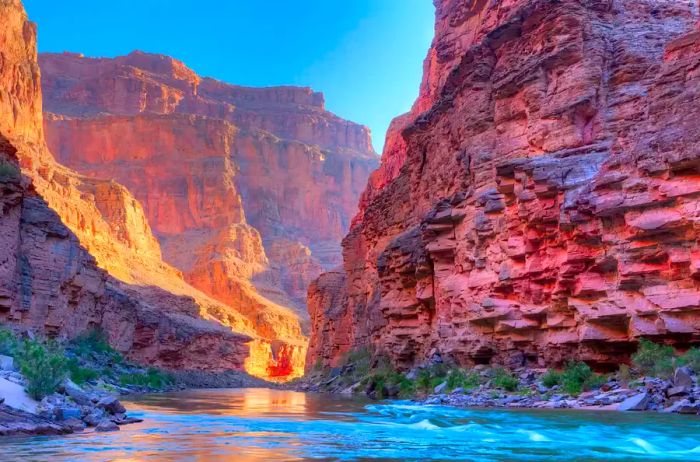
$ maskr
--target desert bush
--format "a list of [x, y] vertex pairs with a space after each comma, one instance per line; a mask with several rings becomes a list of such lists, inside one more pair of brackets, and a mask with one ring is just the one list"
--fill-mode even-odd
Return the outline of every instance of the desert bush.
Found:
[[480, 381], [480, 378], [478, 374], [472, 371], [468, 371], [458, 368], [450, 371], [447, 376], [447, 387], [450, 391], [457, 388], [472, 389], [478, 386]]
[[100, 377], [100, 372], [90, 368], [82, 367], [79, 362], [76, 358], [72, 358], [67, 361], [68, 374], [71, 380], [76, 384], [81, 385], [85, 383], [90, 381], [95, 380]]
[[160, 389], [170, 385], [174, 382], [174, 378], [169, 374], [154, 368], [150, 368], [144, 373], [137, 373], [123, 374], [119, 377], [119, 381], [122, 386], [137, 386], [146, 387], [154, 389]]
[[371, 385], [375, 391], [377, 399], [382, 399], [387, 397], [385, 392], [392, 388], [397, 393], [398, 397], [405, 398], [409, 398], [414, 396], [416, 392], [416, 386], [414, 382], [410, 380], [402, 373], [386, 368], [374, 369], [363, 381], [362, 384], [367, 386]]
[[546, 373], [542, 375], [541, 380], [543, 385], [549, 388], [557, 385], [561, 385], [562, 381], [562, 374], [554, 369], [549, 369]]
[[100, 329], [91, 329], [76, 337], [69, 342], [69, 349], [77, 356], [85, 358], [92, 357], [102, 357], [114, 363], [123, 363], [123, 356], [118, 352], [108, 343], [106, 335]]
[[46, 343], [25, 339], [16, 348], [15, 355], [21, 371], [28, 383], [27, 391], [32, 398], [39, 400], [45, 396], [54, 393], [61, 384], [68, 374], [67, 363], [63, 349], [59, 347], [57, 343], [52, 341]]
[[561, 384], [563, 389], [567, 394], [574, 395], [578, 395], [583, 391], [587, 391], [597, 387], [606, 381], [605, 377], [594, 373], [586, 363], [582, 362], [578, 362], [570, 361], [561, 375]]
[[438, 363], [422, 368], [418, 373], [415, 382], [416, 389], [422, 392], [427, 393], [432, 392], [434, 388], [442, 383], [447, 379], [448, 369], [444, 364]]
[[668, 378], [673, 374], [675, 366], [675, 360], [674, 349], [670, 346], [657, 344], [645, 339], [640, 339], [638, 350], [632, 357], [632, 361], [633, 365], [637, 371], [645, 375], [653, 376], [663, 378]]
[[625, 383], [629, 383], [632, 379], [631, 371], [629, 366], [625, 364], [621, 364], [619, 367], [619, 371], [618, 372], [620, 380]]
[[695, 347], [688, 350], [685, 354], [681, 355], [678, 359], [678, 363], [681, 365], [688, 366], [695, 372], [700, 374], [700, 348]]
[[17, 346], [17, 339], [14, 333], [10, 329], [2, 328], [0, 326], [0, 354], [12, 356]]
[[500, 367], [494, 369], [491, 381], [493, 386], [497, 388], [501, 388], [507, 391], [516, 391], [519, 383], [517, 378], [511, 373]]

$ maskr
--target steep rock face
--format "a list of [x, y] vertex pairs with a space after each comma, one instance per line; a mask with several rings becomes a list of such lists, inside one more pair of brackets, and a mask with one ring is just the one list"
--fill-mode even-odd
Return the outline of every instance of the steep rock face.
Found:
[[[130, 55], [113, 59], [92, 59], [73, 54], [45, 54], [40, 57], [45, 97], [46, 125], [48, 142], [60, 160], [93, 176], [112, 177], [119, 166], [129, 170], [119, 178], [143, 202], [151, 224], [160, 236], [180, 232], [180, 223], [186, 225], [203, 197], [194, 197], [196, 186], [186, 172], [180, 172], [170, 183], [169, 191], [175, 191], [191, 203], [153, 203], [163, 180], [158, 173], [164, 159], [169, 159], [170, 174], [188, 165], [202, 169], [192, 175], [206, 185], [221, 187], [222, 194], [234, 189], [242, 199], [248, 222], [260, 231], [265, 241], [291, 237], [306, 245], [336, 244], [343, 236], [356, 209], [356, 202], [370, 171], [377, 166], [367, 128], [339, 118], [324, 109], [323, 96], [306, 88], [289, 87], [253, 88], [240, 87], [198, 76], [174, 58], [135, 52]], [[218, 198], [210, 188], [203, 196], [212, 201], [211, 210], [238, 212], [240, 208], [228, 206], [226, 197]], [[231, 170], [209, 180], [210, 172], [215, 172], [228, 162]], [[134, 170], [148, 168], [149, 180], [135, 178]], [[242, 222], [243, 213], [228, 218], [227, 222]], [[194, 221], [191, 225], [201, 227], [211, 225]]]
[[[165, 261], [182, 271], [186, 281], [222, 303], [233, 306], [251, 320], [258, 335], [287, 343], [287, 347], [272, 347], [272, 356], [290, 356], [297, 375], [303, 367], [306, 340], [300, 327], [308, 325], [304, 291], [312, 279], [340, 262], [339, 243], [356, 209], [356, 201], [370, 171], [377, 165], [367, 128], [338, 118], [324, 109], [323, 96], [307, 88], [281, 87], [258, 89], [239, 87], [200, 77], [173, 58], [136, 52], [116, 59], [92, 59], [73, 54], [47, 54], [40, 57], [46, 111], [45, 124], [48, 144], [61, 162], [92, 178], [111, 178], [127, 186], [140, 203], [161, 245]], [[267, 368], [263, 361], [255, 361], [259, 370]]]
[[313, 324], [308, 363], [336, 364], [342, 352], [367, 345], [390, 356], [399, 367], [408, 367], [438, 354], [462, 364], [485, 363], [556, 365], [571, 357], [586, 360], [602, 368], [615, 366], [632, 351], [639, 336], [648, 336], [684, 347], [700, 340], [700, 291], [698, 241], [699, 158], [695, 147], [700, 134], [691, 121], [700, 108], [696, 96], [699, 34], [694, 29], [699, 14], [695, 2], [603, 0], [575, 1], [526, 0], [501, 2], [436, 0], [436, 36], [427, 58], [421, 93], [411, 113], [394, 122], [402, 131], [390, 133], [380, 169], [372, 176], [353, 226], [343, 245], [346, 284], [325, 283], [325, 276], [309, 288]]
[[87, 178], [57, 163], [45, 145], [34, 26], [28, 19], [19, 0], [2, 0], [0, 4], [0, 107], [0, 129], [4, 162], [20, 162], [23, 175], [4, 174], [2, 194], [2, 237], [0, 319], [21, 328], [69, 338], [89, 328], [102, 327], [114, 346], [135, 360], [173, 368], [221, 370], [245, 368], [262, 376], [268, 376], [268, 369], [290, 364], [276, 352], [281, 349], [294, 360], [297, 370], [301, 364], [304, 346], [295, 336], [294, 343], [259, 336], [252, 319], [228, 305], [215, 300], [185, 282], [180, 271], [162, 261], [160, 245], [153, 235], [141, 205], [123, 186], [110, 180]]
[[[234, 333], [220, 325], [201, 319], [197, 307], [190, 298], [174, 296], [166, 292], [152, 293], [155, 303], [149, 303], [148, 298], [142, 295], [141, 288], [125, 285], [97, 267], [93, 258], [33, 187], [31, 181], [22, 175], [17, 167], [17, 175], [0, 175], [0, 247], [2, 254], [0, 261], [0, 322], [52, 336], [71, 338], [90, 329], [99, 328], [105, 332], [110, 343], [133, 360], [174, 369], [202, 369], [213, 370], [242, 369], [249, 352], [247, 344], [251, 337]], [[16, 163], [16, 150], [5, 137], [0, 136], [0, 161], [6, 165]]]

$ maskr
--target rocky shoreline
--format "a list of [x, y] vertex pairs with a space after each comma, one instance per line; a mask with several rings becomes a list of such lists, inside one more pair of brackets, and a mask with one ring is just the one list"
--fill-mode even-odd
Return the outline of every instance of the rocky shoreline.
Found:
[[19, 392], [6, 403], [4, 398], [0, 398], [0, 437], [8, 436], [60, 435], [93, 430], [99, 432], [118, 431], [122, 425], [142, 422], [142, 419], [131, 417], [117, 397], [145, 393], [161, 393], [199, 388], [212, 388], [279, 387], [236, 370], [218, 373], [195, 371], [179, 371], [172, 374], [173, 382], [158, 388], [146, 386], [131, 386], [127, 387], [110, 384], [102, 378], [80, 386], [68, 380], [54, 393], [35, 403], [24, 391], [26, 382], [20, 373], [13, 371], [0, 371], [0, 397], [8, 393], [10, 387]]
[[39, 401], [35, 401], [25, 392], [26, 380], [20, 373], [13, 371], [0, 371], [0, 416], [0, 436], [39, 435], [48, 435], [67, 434], [82, 431], [92, 427], [97, 432], [118, 431], [120, 425], [135, 423], [143, 420], [128, 416], [127, 411], [114, 393], [107, 391], [104, 387], [105, 382], [93, 385], [86, 384], [81, 387], [68, 379], [62, 384], [56, 392], [46, 396]]
[[129, 415], [118, 397], [143, 393], [156, 393], [182, 390], [190, 388], [226, 388], [272, 386], [266, 382], [239, 371], [212, 372], [204, 371], [168, 371], [132, 363], [111, 347], [99, 332], [90, 332], [62, 344], [52, 341], [19, 334], [0, 328], [0, 436], [62, 434], [86, 431], [118, 431], [120, 426], [142, 421]]
[[508, 369], [498, 366], [476, 365], [469, 369], [442, 363], [439, 358], [434, 362], [403, 372], [393, 370], [389, 362], [366, 351], [353, 352], [346, 356], [341, 367], [329, 368], [317, 368], [309, 372], [305, 378], [292, 384], [296, 391], [366, 396], [371, 399], [401, 399], [427, 405], [444, 405], [457, 407], [642, 411], [700, 415], [700, 350], [692, 349], [680, 356], [672, 349], [649, 342], [642, 342], [638, 351], [633, 357], [633, 367], [623, 365], [614, 373], [601, 374], [594, 371], [585, 363], [572, 361], [560, 370], [522, 367]]
[[700, 386], [698, 382], [698, 376], [687, 368], [678, 368], [672, 379], [663, 379], [651, 377], [643, 377], [632, 382], [626, 382], [615, 377], [605, 383], [598, 389], [584, 392], [576, 396], [569, 395], [561, 390], [561, 386], [545, 387], [538, 378], [538, 371], [529, 371], [521, 373], [519, 377], [525, 386], [521, 391], [513, 393], [483, 385], [473, 390], [456, 389], [448, 393], [440, 393], [440, 384], [430, 395], [415, 401], [428, 405], [445, 405], [459, 407], [502, 408], [602, 410], [621, 411], [643, 411], [700, 415]]

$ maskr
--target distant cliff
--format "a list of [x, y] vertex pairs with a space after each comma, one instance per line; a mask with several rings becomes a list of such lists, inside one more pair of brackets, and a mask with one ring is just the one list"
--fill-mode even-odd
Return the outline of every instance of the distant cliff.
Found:
[[700, 35], [696, 28], [698, 12], [696, 2], [668, 0], [540, 0], [486, 1], [436, 0], [436, 36], [426, 59], [420, 95], [411, 112], [393, 121], [379, 170], [372, 174], [350, 231], [343, 243], [344, 271], [324, 274], [309, 289], [312, 335], [307, 363], [337, 364], [345, 351], [366, 347], [389, 356], [397, 366], [406, 368], [437, 356], [460, 364], [555, 365], [576, 357], [602, 368], [612, 368], [626, 359], [642, 335], [684, 347], [700, 341], [700, 155], [695, 147], [700, 141], [695, 116], [700, 110], [697, 96]]
[[[305, 297], [309, 281], [340, 263], [340, 241], [356, 211], [357, 200], [370, 172], [378, 165], [378, 157], [373, 153], [368, 128], [341, 119], [325, 110], [323, 96], [306, 88], [289, 87], [251, 88], [235, 86], [198, 76], [179, 61], [163, 56], [138, 52], [112, 59], [87, 58], [73, 54], [46, 54], [40, 56], [47, 143], [60, 162], [91, 178], [113, 179], [126, 186], [138, 201], [162, 249], [163, 259], [181, 272], [188, 283], [246, 316], [259, 336], [273, 340], [273, 356], [290, 354], [284, 344], [294, 345], [292, 358], [282, 358], [299, 373], [303, 368], [306, 340], [299, 325], [308, 325]], [[255, 365], [261, 376], [269, 366], [265, 360]]]

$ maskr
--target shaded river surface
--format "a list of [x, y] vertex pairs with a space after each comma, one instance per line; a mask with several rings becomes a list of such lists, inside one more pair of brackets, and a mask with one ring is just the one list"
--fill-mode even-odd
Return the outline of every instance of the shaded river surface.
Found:
[[146, 419], [143, 423], [124, 426], [118, 433], [87, 433], [58, 437], [37, 437], [0, 440], [0, 461], [222, 461], [373, 460], [555, 461], [700, 461], [700, 421], [698, 417], [644, 413], [459, 409], [446, 407], [417, 405], [409, 402], [370, 402], [323, 395], [264, 389], [232, 389], [228, 390], [199, 390], [139, 396], [124, 400], [130, 415]]

